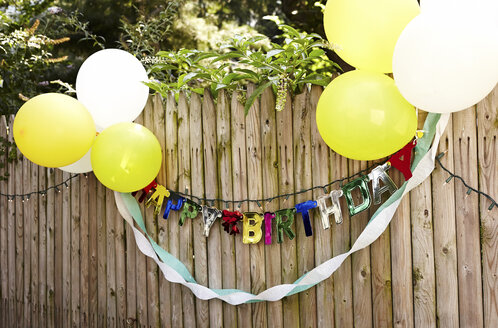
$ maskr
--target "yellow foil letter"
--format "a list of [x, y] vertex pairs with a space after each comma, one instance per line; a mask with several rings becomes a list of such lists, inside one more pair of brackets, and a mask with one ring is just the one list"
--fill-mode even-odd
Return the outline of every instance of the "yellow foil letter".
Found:
[[262, 236], [262, 231], [261, 227], [262, 225], [263, 219], [259, 213], [253, 212], [244, 213], [243, 220], [243, 243], [248, 244], [256, 244], [261, 240]]

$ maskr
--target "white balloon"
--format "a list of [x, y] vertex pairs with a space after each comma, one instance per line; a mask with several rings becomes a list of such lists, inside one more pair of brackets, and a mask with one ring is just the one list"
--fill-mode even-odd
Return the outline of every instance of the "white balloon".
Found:
[[76, 90], [78, 100], [82, 102], [92, 115], [96, 124], [104, 128], [119, 122], [130, 122], [137, 118], [145, 106], [148, 96], [149, 89], [141, 82], [148, 80], [147, 74], [144, 67], [137, 58], [125, 51], [117, 49], [105, 49], [92, 54], [82, 65], [78, 73], [76, 81]]
[[395, 82], [403, 96], [413, 105], [429, 112], [446, 113], [462, 110], [475, 104], [485, 97], [495, 86], [498, 81], [498, 35], [493, 22], [478, 15], [478, 11], [466, 10], [465, 6], [447, 8], [443, 11], [432, 9], [416, 17], [408, 24], [400, 36], [396, 45], [393, 58], [393, 71]]
[[93, 169], [91, 164], [91, 160], [90, 156], [91, 152], [91, 148], [81, 159], [74, 163], [67, 166], [62, 167], [58, 168], [63, 171], [76, 174], [87, 173], [92, 171]]

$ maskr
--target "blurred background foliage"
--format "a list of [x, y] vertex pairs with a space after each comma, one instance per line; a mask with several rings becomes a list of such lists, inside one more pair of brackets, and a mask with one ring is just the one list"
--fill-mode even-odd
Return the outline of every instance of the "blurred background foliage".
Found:
[[[121, 48], [133, 53], [140, 59], [153, 55], [160, 51], [174, 52], [183, 49], [195, 49], [203, 51], [215, 50], [225, 41], [237, 35], [248, 37], [263, 34], [268, 38], [269, 43], [282, 43], [280, 24], [287, 24], [299, 30], [323, 36], [322, 11], [326, 0], [311, 1], [301, 0], [75, 0], [0, 0], [0, 114], [15, 113], [25, 100], [39, 93], [52, 92], [71, 92], [80, 65], [91, 54], [103, 48]], [[325, 49], [325, 55], [343, 68], [347, 68], [330, 49]]]

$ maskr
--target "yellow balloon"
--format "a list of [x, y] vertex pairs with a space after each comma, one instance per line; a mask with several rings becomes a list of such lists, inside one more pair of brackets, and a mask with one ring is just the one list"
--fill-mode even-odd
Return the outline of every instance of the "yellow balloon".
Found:
[[143, 126], [135, 123], [123, 122], [111, 126], [100, 133], [95, 140], [91, 152], [91, 161], [93, 170], [95, 175], [101, 183], [110, 189], [120, 192], [131, 192], [139, 190], [145, 187], [152, 182], [157, 175], [160, 169], [162, 161], [162, 151], [159, 142], [153, 133]]
[[359, 70], [355, 70], [344, 74], [333, 80], [325, 89], [320, 98], [317, 106], [316, 119], [319, 132], [323, 139], [331, 149], [343, 156], [357, 160], [373, 160], [388, 156], [399, 150], [415, 136], [417, 125], [416, 110], [402, 96], [395, 85], [394, 80], [384, 74]]
[[386, 73], [392, 72], [392, 60], [395, 45], [401, 33], [406, 26], [421, 11], [416, 0], [328, 0], [324, 12], [324, 27], [327, 38], [334, 46], [336, 53], [345, 61], [356, 68]]
[[20, 109], [15, 117], [13, 129], [14, 139], [21, 153], [31, 161], [39, 165], [49, 167], [59, 167], [68, 165], [77, 161], [87, 153], [91, 146], [95, 137], [96, 131], [95, 125], [89, 112], [79, 101], [67, 95], [52, 93], [47, 93], [35, 97], [26, 102]]

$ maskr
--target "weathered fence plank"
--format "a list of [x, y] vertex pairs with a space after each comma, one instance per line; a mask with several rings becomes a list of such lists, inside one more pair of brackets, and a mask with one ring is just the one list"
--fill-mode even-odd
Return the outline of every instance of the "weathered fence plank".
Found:
[[[269, 198], [278, 195], [279, 188], [278, 183], [278, 163], [275, 126], [276, 126], [275, 100], [272, 89], [268, 88], [262, 93], [261, 104], [261, 127], [262, 149], [263, 192], [263, 198]], [[271, 228], [272, 242], [270, 245], [265, 244], [265, 256], [266, 278], [268, 287], [270, 287], [281, 284], [281, 246], [277, 241], [276, 237], [277, 229], [274, 229], [275, 225], [274, 220]], [[283, 324], [283, 314], [282, 301], [268, 303], [267, 307], [268, 313], [268, 327], [281, 327]], [[270, 202], [265, 202], [264, 207], [265, 212], [273, 212], [278, 209], [278, 201], [275, 200]], [[261, 243], [265, 243], [263, 236]]]
[[[329, 176], [330, 169], [329, 166], [329, 149], [321, 137], [316, 124], [316, 107], [322, 91], [320, 87], [315, 86], [311, 88], [310, 99], [311, 138], [312, 156], [312, 182], [313, 186], [325, 185], [330, 181]], [[317, 327], [328, 327], [333, 325], [335, 321], [334, 315], [334, 311], [324, 310], [325, 309], [334, 307], [334, 276], [316, 286]], [[332, 250], [331, 229], [324, 229], [322, 223], [318, 210], [315, 210], [314, 220], [315, 264], [318, 265], [332, 258]], [[325, 190], [315, 189], [313, 192], [313, 199], [317, 199], [320, 196], [324, 195]], [[332, 217], [331, 225], [336, 224]], [[327, 188], [326, 191], [330, 192], [332, 188]]]
[[[292, 130], [293, 122], [292, 109], [293, 111], [291, 95], [287, 94], [286, 99], [285, 108], [276, 114], [277, 120], [276, 126], [277, 132], [278, 155], [279, 175], [279, 194], [286, 194], [294, 192], [294, 167], [293, 144], [293, 134]], [[282, 271], [282, 283], [293, 283], [298, 277], [296, 239], [290, 240], [284, 235], [283, 247], [281, 247]], [[293, 295], [283, 299], [284, 327], [299, 327], [299, 295]], [[295, 200], [293, 196], [286, 198], [281, 198], [279, 202], [279, 208], [283, 209], [291, 207], [295, 204]], [[294, 224], [290, 227], [295, 231], [296, 224]]]
[[[456, 213], [457, 242], [458, 268], [460, 325], [464, 327], [483, 327], [483, 310], [480, 241], [480, 233], [478, 197], [476, 194], [466, 195], [467, 189], [460, 183], [453, 182], [455, 186]], [[478, 186], [478, 174], [476, 128], [475, 116], [476, 118], [475, 105], [473, 107], [463, 111], [453, 113], [454, 168], [465, 180], [468, 184], [474, 186]]]
[[[436, 305], [437, 315], [440, 327], [459, 327], [458, 304], [459, 297], [458, 292], [456, 232], [455, 209], [455, 193], [454, 182], [448, 184], [444, 181], [448, 178], [448, 174], [441, 169], [438, 164], [432, 175], [432, 198], [433, 208], [434, 240], [435, 271], [436, 279]], [[453, 132], [453, 126], [450, 118], [446, 131], [442, 135], [438, 153], [448, 151], [446, 155], [441, 159], [442, 164], [452, 171], [454, 171]]]
[[[246, 199], [248, 194], [247, 185], [247, 167], [246, 144], [246, 129], [243, 105], [238, 100], [240, 93], [234, 92], [231, 103], [231, 111], [232, 151], [232, 171], [233, 197], [237, 200]], [[239, 289], [249, 291], [251, 290], [251, 282], [249, 270], [241, 270], [241, 268], [250, 268], [250, 256], [249, 247], [242, 242], [241, 236], [235, 236], [236, 268], [236, 287]], [[238, 326], [243, 328], [252, 327], [252, 311], [251, 304], [244, 304], [237, 306], [237, 322]], [[243, 212], [248, 210], [247, 201], [239, 204], [234, 204], [234, 209]]]
[[[498, 216], [496, 207], [491, 211], [488, 210], [491, 202], [481, 195], [480, 200], [482, 259], [484, 322], [484, 327], [493, 327], [498, 321], [498, 279], [497, 275], [498, 269]], [[498, 194], [498, 144], [497, 140], [498, 134], [497, 128], [498, 116], [498, 87], [496, 87], [490, 95], [477, 105], [478, 139], [477, 138], [479, 161], [479, 186], [482, 191], [495, 197], [495, 201]]]
[[[155, 263], [137, 249], [133, 233], [116, 211], [113, 193], [102, 186], [92, 174], [77, 177], [65, 185], [39, 195], [0, 199], [0, 326], [13, 327], [120, 326], [153, 327], [162, 326], [187, 327], [200, 326], [277, 327], [314, 326], [359, 327], [494, 326], [498, 318], [497, 265], [497, 210], [488, 211], [489, 201], [472, 194], [457, 180], [445, 184], [448, 174], [437, 166], [433, 175], [401, 202], [390, 226], [375, 243], [347, 259], [333, 277], [302, 293], [279, 301], [233, 306], [217, 301], [198, 300], [188, 288], [166, 282]], [[367, 163], [348, 160], [329, 150], [317, 132], [315, 112], [322, 88], [314, 87], [293, 98], [288, 95], [284, 111], [275, 112], [275, 97], [268, 88], [245, 117], [241, 93], [220, 92], [216, 101], [206, 92], [203, 97], [181, 93], [176, 102], [173, 94], [163, 103], [161, 96], [152, 97], [137, 122], [145, 125], [157, 136], [163, 148], [163, 166], [157, 180], [172, 190], [201, 197], [230, 199], [263, 198], [304, 189], [351, 175], [366, 167]], [[272, 244], [265, 245], [264, 238], [256, 245], [244, 245], [241, 236], [224, 233], [220, 220], [214, 223], [209, 238], [203, 236], [202, 215], [178, 225], [179, 212], [171, 211], [168, 221], [152, 214], [153, 208], [142, 208], [148, 232], [162, 246], [183, 262], [201, 284], [217, 288], [237, 288], [255, 293], [281, 283], [291, 283], [317, 265], [349, 249], [378, 207], [349, 218], [345, 201], [341, 199], [345, 223], [337, 226], [331, 217], [331, 229], [323, 229], [318, 210], [310, 211], [313, 237], [306, 237], [301, 213], [296, 214], [292, 227], [297, 238], [277, 243], [275, 223], [272, 230]], [[440, 161], [470, 184], [496, 197], [497, 183], [496, 111], [498, 90], [473, 108], [455, 114], [441, 140], [439, 151], [449, 150]], [[71, 176], [56, 169], [40, 168], [25, 159], [7, 166], [11, 177], [7, 183], [0, 181], [0, 193], [23, 194], [57, 185]], [[201, 204], [231, 210], [263, 212], [287, 208], [325, 194], [323, 189], [318, 190], [269, 202], [228, 204], [224, 202]], [[12, 120], [0, 117], [0, 136], [12, 139], [12, 132], [7, 136], [6, 124], [12, 129]], [[401, 174], [392, 168], [389, 172], [399, 187], [404, 181]], [[341, 187], [336, 183], [326, 191]], [[256, 89], [250, 85], [249, 95]]]
[[[179, 97], [178, 108], [178, 187], [180, 191], [192, 190], [191, 181], [191, 168], [190, 145], [190, 128], [189, 105], [185, 93], [182, 92]], [[193, 246], [192, 221], [188, 219], [180, 229], [180, 259], [186, 266], [189, 271], [193, 272], [194, 267]], [[183, 311], [186, 315], [183, 316], [183, 325], [186, 327], [196, 327], [196, 316], [191, 314], [195, 313], [195, 298], [191, 291], [182, 286], [182, 303]], [[175, 219], [178, 220], [178, 215]]]

